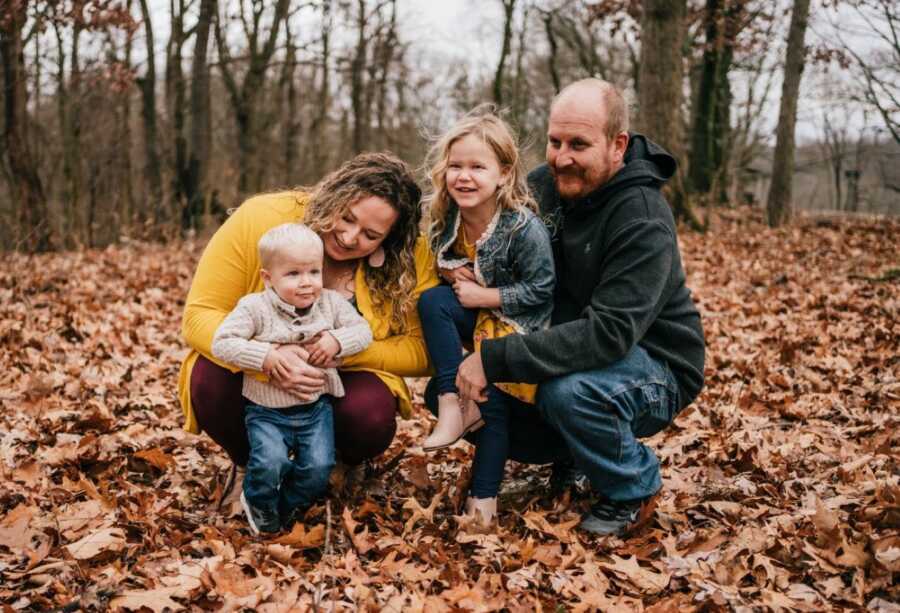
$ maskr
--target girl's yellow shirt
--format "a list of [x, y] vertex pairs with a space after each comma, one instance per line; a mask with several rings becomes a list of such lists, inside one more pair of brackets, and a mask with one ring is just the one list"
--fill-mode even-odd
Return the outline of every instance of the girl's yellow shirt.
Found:
[[[178, 392], [185, 419], [185, 430], [195, 433], [200, 431], [190, 401], [190, 374], [199, 354], [236, 373], [239, 369], [220, 362], [211, 356], [211, 345], [217, 327], [243, 296], [263, 289], [257, 245], [259, 239], [267, 230], [284, 223], [302, 221], [308, 195], [301, 192], [280, 192], [256, 196], [243, 203], [214, 234], [201, 256], [186, 302], [182, 324], [182, 333], [191, 350], [182, 363], [179, 375]], [[430, 375], [430, 365], [417, 311], [413, 305], [407, 313], [407, 328], [403, 334], [393, 334], [390, 324], [390, 305], [375, 310], [361, 264], [355, 274], [355, 296], [357, 307], [372, 329], [374, 342], [361, 353], [345, 358], [342, 369], [374, 372], [398, 399], [399, 413], [406, 418], [411, 414], [411, 395], [402, 377], [417, 377]], [[439, 284], [434, 259], [425, 239], [421, 236], [416, 244], [415, 259], [417, 283], [413, 293], [414, 304], [424, 291]], [[255, 377], [265, 378], [261, 373], [251, 373]]]

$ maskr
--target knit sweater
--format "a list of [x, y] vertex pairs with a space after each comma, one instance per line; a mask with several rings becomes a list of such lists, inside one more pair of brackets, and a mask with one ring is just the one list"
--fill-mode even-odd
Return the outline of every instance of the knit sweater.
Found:
[[[338, 292], [326, 288], [311, 307], [302, 311], [280, 298], [270, 287], [264, 291], [244, 296], [218, 327], [212, 343], [212, 353], [216, 358], [244, 369], [261, 371], [266, 355], [275, 345], [293, 343], [300, 344], [313, 339], [319, 333], [327, 331], [337, 340], [341, 348], [337, 358], [362, 352], [372, 341], [372, 333], [368, 323]], [[283, 408], [315, 401], [321, 394], [300, 399], [294, 394], [245, 373], [243, 380], [243, 395], [254, 403], [270, 408]], [[324, 392], [336, 397], [344, 396], [344, 390], [336, 368], [325, 368], [326, 380]]]

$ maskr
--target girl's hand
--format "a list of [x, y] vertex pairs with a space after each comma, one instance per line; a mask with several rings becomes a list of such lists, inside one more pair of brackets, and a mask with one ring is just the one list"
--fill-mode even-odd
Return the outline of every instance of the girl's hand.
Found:
[[453, 288], [461, 305], [467, 308], [479, 308], [485, 306], [484, 301], [484, 288], [472, 281], [464, 280], [453, 282]]
[[326, 331], [316, 336], [313, 340], [303, 346], [309, 351], [308, 363], [315, 366], [324, 367], [328, 363], [332, 362], [341, 349], [340, 345], [333, 335]]
[[458, 281], [468, 281], [475, 282], [476, 280], [473, 269], [469, 265], [465, 265], [450, 269], [439, 268], [439, 274], [446, 282], [452, 285]]
[[297, 345], [282, 345], [269, 351], [263, 365], [263, 369], [269, 376], [273, 384], [282, 389], [296, 394], [302, 399], [307, 398], [311, 400], [313, 396], [323, 391], [325, 384], [325, 374], [319, 369], [307, 363], [310, 354], [307, 350]]

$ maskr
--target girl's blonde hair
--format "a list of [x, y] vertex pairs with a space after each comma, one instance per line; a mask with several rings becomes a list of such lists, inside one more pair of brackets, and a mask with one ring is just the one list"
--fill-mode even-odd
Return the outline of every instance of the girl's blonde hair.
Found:
[[333, 230], [336, 222], [356, 203], [369, 196], [377, 196], [388, 202], [398, 213], [398, 218], [381, 244], [385, 257], [383, 265], [377, 268], [369, 265], [367, 257], [361, 261], [374, 306], [390, 318], [392, 332], [401, 333], [406, 332], [406, 316], [413, 304], [413, 291], [417, 284], [415, 254], [421, 216], [421, 193], [410, 166], [391, 153], [364, 153], [356, 156], [325, 177], [313, 188], [304, 216], [304, 223], [317, 233], [327, 233]]
[[527, 186], [526, 175], [515, 136], [511, 128], [498, 114], [491, 104], [477, 106], [433, 143], [426, 158], [426, 164], [431, 181], [431, 187], [424, 199], [424, 207], [428, 215], [428, 235], [433, 248], [437, 250], [440, 237], [446, 226], [448, 214], [452, 200], [446, 182], [446, 174], [451, 146], [468, 135], [475, 135], [491, 149], [504, 173], [497, 190], [497, 203], [499, 207], [519, 211], [526, 209], [538, 214], [538, 207]]

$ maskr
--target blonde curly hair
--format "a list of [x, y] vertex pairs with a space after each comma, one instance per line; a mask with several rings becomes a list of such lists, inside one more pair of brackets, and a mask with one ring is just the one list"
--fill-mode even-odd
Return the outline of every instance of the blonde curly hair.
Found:
[[433, 249], [437, 250], [440, 237], [446, 226], [448, 213], [451, 205], [455, 206], [447, 186], [446, 179], [450, 150], [454, 143], [469, 135], [474, 135], [483, 141], [493, 152], [505, 175], [497, 190], [497, 203], [499, 207], [519, 211], [526, 209], [538, 214], [538, 206], [527, 187], [525, 170], [519, 152], [518, 144], [511, 128], [497, 113], [493, 105], [485, 104], [477, 107], [468, 113], [438, 139], [430, 149], [425, 162], [431, 182], [431, 188], [425, 196], [424, 205], [428, 218], [428, 236]]
[[303, 222], [317, 233], [323, 234], [333, 231], [336, 222], [356, 203], [365, 197], [376, 196], [388, 202], [400, 214], [381, 245], [385, 254], [384, 264], [377, 268], [370, 266], [367, 258], [361, 260], [367, 284], [370, 289], [373, 305], [390, 318], [392, 332], [399, 333], [406, 332], [406, 316], [413, 303], [412, 296], [417, 281], [414, 255], [421, 217], [421, 191], [409, 166], [391, 153], [364, 153], [356, 156], [325, 177], [313, 188], [305, 210]]

